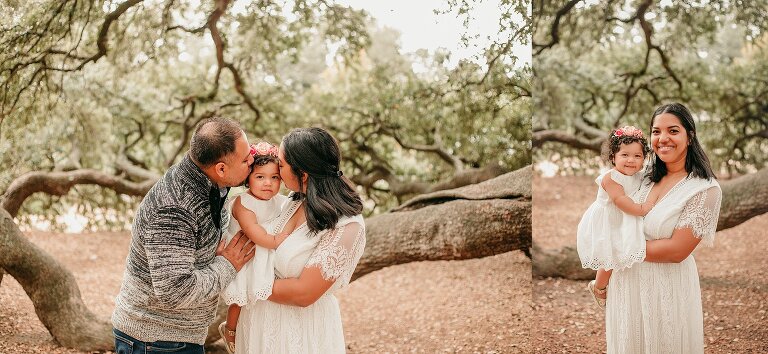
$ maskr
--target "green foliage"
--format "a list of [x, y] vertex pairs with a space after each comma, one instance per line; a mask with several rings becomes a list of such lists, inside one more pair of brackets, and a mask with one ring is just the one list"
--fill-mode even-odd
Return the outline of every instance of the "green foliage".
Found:
[[[684, 1], [665, 2], [615, 1], [590, 5], [580, 2], [571, 8], [565, 6], [567, 1], [535, 3], [534, 57], [536, 82], [534, 130], [560, 130], [578, 137], [590, 138], [596, 136], [578, 125], [578, 121], [607, 133], [613, 127], [632, 124], [649, 131], [650, 115], [658, 104], [674, 101], [685, 103], [696, 116], [699, 134], [716, 170], [725, 173], [746, 173], [765, 166], [768, 149], [768, 117], [762, 101], [767, 90], [765, 38], [768, 27], [764, 16], [768, 3], [764, 1], [739, 2], [723, 1], [694, 2]], [[537, 154], [537, 158], [546, 159], [557, 152], [562, 156], [576, 156], [578, 152], [561, 144], [547, 143]], [[585, 160], [598, 155], [588, 153]]]

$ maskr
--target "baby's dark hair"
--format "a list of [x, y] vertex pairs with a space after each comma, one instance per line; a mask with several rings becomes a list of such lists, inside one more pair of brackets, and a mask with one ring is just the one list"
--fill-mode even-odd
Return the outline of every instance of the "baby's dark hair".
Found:
[[279, 165], [279, 160], [276, 156], [268, 155], [254, 155], [254, 160], [252, 165], [251, 166], [252, 171], [254, 167], [258, 166], [262, 166], [272, 162], [273, 163], [275, 163]]
[[608, 161], [613, 165], [615, 165], [614, 161], [615, 155], [620, 149], [622, 144], [631, 144], [636, 142], [640, 144], [642, 148], [643, 158], [647, 157], [651, 150], [646, 139], [643, 134], [642, 131], [632, 126], [626, 126], [612, 130], [608, 142], [607, 154], [606, 155]]
[[[249, 172], [249, 176], [254, 171], [257, 166], [263, 166], [269, 163], [276, 163], [279, 167], [279, 159], [277, 155], [277, 148], [276, 146], [266, 142], [261, 142], [251, 146], [251, 153], [254, 158], [254, 160], [250, 167], [251, 171]], [[249, 188], [248, 178], [245, 179], [243, 186]]]

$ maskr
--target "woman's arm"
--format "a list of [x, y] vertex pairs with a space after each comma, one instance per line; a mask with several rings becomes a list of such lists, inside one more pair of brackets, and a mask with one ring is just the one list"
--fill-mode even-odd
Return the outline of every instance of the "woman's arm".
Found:
[[646, 257], [644, 261], [662, 263], [679, 263], [686, 259], [703, 239], [707, 245], [712, 243], [716, 230], [721, 201], [721, 191], [719, 186], [714, 186], [698, 193], [687, 201], [679, 217], [671, 238], [646, 241]]
[[679, 263], [686, 259], [693, 251], [699, 243], [701, 239], [694, 236], [692, 228], [688, 227], [674, 230], [671, 238], [667, 239], [652, 240], [646, 241], [646, 254], [645, 261], [659, 263]]
[[276, 249], [288, 235], [273, 236], [267, 233], [267, 232], [263, 227], [258, 224], [258, 220], [256, 214], [242, 205], [240, 201], [241, 198], [238, 196], [233, 203], [232, 214], [238, 222], [244, 234], [255, 244], [268, 249]]
[[272, 289], [272, 293], [267, 300], [282, 304], [305, 307], [311, 305], [316, 301], [335, 283], [336, 279], [327, 280], [323, 278], [322, 271], [319, 267], [312, 266], [304, 269], [298, 278], [276, 279]]
[[622, 186], [616, 182], [612, 180], [609, 173], [602, 178], [601, 186], [606, 190], [611, 200], [619, 209], [628, 214], [636, 216], [645, 216], [653, 206], [653, 203], [647, 201], [647, 202], [640, 204], [634, 202], [631, 198], [626, 195]]
[[[365, 243], [365, 231], [360, 223], [353, 222], [335, 229], [332, 233], [315, 237], [322, 237], [298, 278], [280, 279], [274, 281], [272, 293], [268, 300], [282, 304], [305, 307], [314, 303], [339, 280], [347, 284], [363, 252]], [[329, 263], [329, 258], [334, 260]]]

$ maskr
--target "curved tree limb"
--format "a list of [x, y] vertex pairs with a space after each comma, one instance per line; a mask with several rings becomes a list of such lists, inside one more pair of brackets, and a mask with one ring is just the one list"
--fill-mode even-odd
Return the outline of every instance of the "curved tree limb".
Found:
[[541, 130], [532, 133], [532, 147], [536, 148], [540, 147], [547, 142], [556, 142], [563, 143], [572, 147], [600, 152], [602, 144], [606, 141], [606, 137], [603, 136], [589, 139], [578, 137], [568, 132], [560, 130]]
[[722, 182], [721, 185], [723, 196], [720, 215], [718, 221], [718, 230], [724, 230], [738, 225], [754, 217], [768, 212], [768, 168], [764, 168], [754, 173], [744, 175], [734, 179]]
[[492, 163], [482, 168], [476, 168], [466, 169], [453, 175], [447, 179], [433, 183], [418, 181], [406, 181], [394, 174], [386, 167], [379, 165], [371, 169], [369, 173], [361, 175], [355, 175], [349, 178], [355, 183], [366, 188], [374, 188], [374, 184], [380, 180], [385, 180], [389, 186], [388, 192], [400, 198], [411, 195], [429, 193], [453, 188], [457, 188], [468, 185], [485, 181], [501, 175], [508, 171], [497, 164]]
[[456, 156], [444, 149], [441, 136], [438, 129], [433, 129], [433, 137], [434, 143], [430, 145], [420, 144], [411, 144], [404, 141], [397, 132], [389, 131], [389, 135], [394, 138], [397, 143], [404, 148], [419, 151], [437, 154], [440, 158], [448, 163], [458, 172], [462, 171], [464, 167], [463, 161]]
[[13, 216], [17, 214], [23, 202], [31, 195], [38, 192], [42, 192], [52, 195], [65, 195], [74, 186], [80, 184], [92, 184], [111, 189], [120, 194], [139, 196], [144, 196], [157, 180], [146, 180], [140, 183], [132, 182], [116, 176], [107, 174], [97, 170], [87, 169], [82, 169], [65, 172], [43, 172], [37, 171], [27, 173], [15, 179], [0, 198], [0, 208], [4, 209]]
[[[33, 28], [34, 33], [26, 33], [9, 38], [5, 43], [9, 47], [25, 47], [26, 52], [36, 53], [32, 59], [25, 61], [18, 62], [10, 67], [0, 66], [0, 75], [6, 75], [2, 88], [3, 96], [0, 102], [0, 126], [5, 117], [12, 113], [24, 92], [48, 78], [47, 72], [72, 72], [81, 70], [89, 63], [94, 62], [106, 55], [109, 49], [107, 43], [111, 26], [130, 8], [144, 0], [128, 0], [121, 4], [113, 11], [106, 15], [97, 35], [96, 43], [97, 47], [97, 52], [89, 56], [78, 55], [73, 53], [81, 43], [85, 28], [88, 24], [92, 4], [88, 1], [88, 17], [78, 38], [72, 40], [76, 45], [72, 48], [65, 51], [54, 47], [71, 33], [71, 26], [73, 14], [78, 3], [77, 1], [58, 1], [58, 6], [47, 20], [43, 28]], [[70, 3], [72, 7], [69, 12], [67, 21], [68, 25], [67, 30], [59, 36], [57, 41], [48, 48], [36, 48], [42, 38], [49, 35], [48, 30], [63, 12], [64, 7]], [[18, 89], [13, 99], [9, 102], [10, 83], [19, 81], [19, 77], [23, 75], [23, 70], [29, 67], [35, 67], [30, 79]], [[52, 57], [64, 57], [61, 66], [53, 65], [50, 59]], [[68, 67], [63, 66], [70, 60], [79, 60], [79, 64]], [[25, 39], [31, 37], [36, 38], [30, 43], [24, 43]]]
[[207, 25], [216, 49], [216, 56], [218, 67], [215, 78], [213, 95], [218, 88], [220, 75], [224, 68], [229, 70], [233, 77], [235, 90], [240, 94], [243, 99], [245, 104], [254, 112], [256, 121], [260, 120], [261, 114], [260, 110], [256, 107], [251, 98], [245, 91], [245, 85], [241, 77], [239, 72], [232, 63], [225, 61], [224, 54], [226, 45], [218, 29], [217, 24], [219, 20], [226, 10], [230, 3], [230, 0], [215, 0], [216, 7], [209, 17]]
[[582, 0], [570, 0], [561, 8], [556, 12], [555, 17], [550, 27], [550, 41], [544, 44], [532, 43], [533, 48], [536, 50], [533, 55], [536, 56], [540, 54], [545, 50], [552, 47], [558, 43], [560, 39], [559, 34], [559, 29], [561, 20]]

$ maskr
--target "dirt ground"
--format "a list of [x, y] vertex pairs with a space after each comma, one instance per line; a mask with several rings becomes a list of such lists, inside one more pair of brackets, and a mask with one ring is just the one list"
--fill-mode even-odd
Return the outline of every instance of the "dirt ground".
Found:
[[[510, 252], [487, 258], [461, 261], [418, 262], [390, 267], [367, 275], [357, 280], [339, 294], [348, 353], [526, 353], [531, 352], [529, 323], [532, 315], [530, 272], [530, 261], [520, 252]], [[114, 306], [114, 299], [119, 289], [129, 242], [128, 233], [59, 234], [36, 232], [27, 234], [33, 242], [47, 251], [74, 273], [86, 305], [97, 314], [108, 318]], [[32, 303], [15, 280], [6, 274], [0, 285], [0, 354], [23, 353], [83, 353], [74, 350], [58, 347], [35, 315]]]
[[[695, 255], [702, 287], [706, 353], [766, 353], [768, 346], [768, 329], [766, 315], [768, 308], [768, 242], [765, 232], [768, 228], [768, 214], [752, 219], [736, 227], [718, 232], [714, 247], [700, 250]], [[604, 312], [595, 306], [586, 289], [586, 281], [574, 281], [559, 279], [533, 279], [534, 312], [532, 318], [533, 353], [605, 353]], [[575, 244], [575, 230], [582, 213], [595, 198], [596, 186], [591, 177], [566, 177], [544, 178], [535, 176], [533, 186], [533, 238], [544, 247], [553, 248]]]

